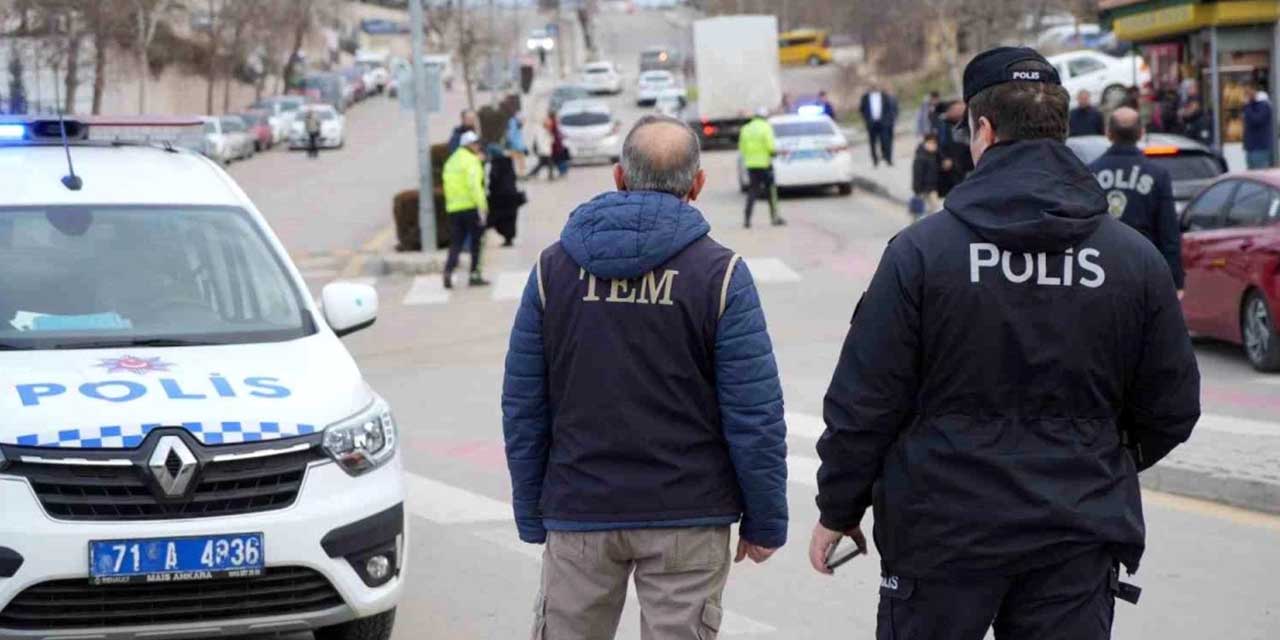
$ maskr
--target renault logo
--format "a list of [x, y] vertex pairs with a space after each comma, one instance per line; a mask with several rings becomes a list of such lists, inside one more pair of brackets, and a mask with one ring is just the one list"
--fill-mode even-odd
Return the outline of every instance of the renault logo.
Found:
[[162, 436], [157, 442], [148, 462], [148, 468], [163, 492], [168, 497], [179, 497], [185, 493], [197, 469], [197, 461], [189, 448], [179, 436]]

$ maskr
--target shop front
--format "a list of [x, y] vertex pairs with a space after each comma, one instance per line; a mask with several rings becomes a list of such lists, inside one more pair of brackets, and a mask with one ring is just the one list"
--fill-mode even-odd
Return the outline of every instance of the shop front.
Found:
[[1218, 149], [1241, 142], [1243, 135], [1242, 109], [1250, 86], [1274, 95], [1273, 88], [1280, 87], [1280, 66], [1277, 62], [1280, 12], [1280, 0], [1242, 0], [1211, 2], [1184, 0], [1101, 0], [1099, 4], [1104, 23], [1108, 23], [1118, 40], [1133, 43], [1149, 65], [1152, 81], [1146, 113], [1151, 128], [1194, 136]]

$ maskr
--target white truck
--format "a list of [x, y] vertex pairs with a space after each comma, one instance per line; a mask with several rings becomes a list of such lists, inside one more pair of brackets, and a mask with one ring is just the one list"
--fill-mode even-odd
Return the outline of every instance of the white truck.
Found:
[[701, 136], [704, 146], [720, 144], [735, 144], [740, 129], [759, 108], [774, 110], [781, 102], [777, 20], [775, 16], [755, 15], [735, 15], [703, 19], [693, 22], [693, 39], [696, 70], [696, 112], [689, 122]]

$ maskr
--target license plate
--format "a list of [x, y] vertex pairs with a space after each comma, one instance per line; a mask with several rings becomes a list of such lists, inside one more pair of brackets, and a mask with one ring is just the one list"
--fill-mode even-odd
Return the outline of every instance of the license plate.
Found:
[[818, 150], [800, 150], [789, 153], [785, 158], [789, 161], [821, 159], [829, 159], [827, 152]]
[[265, 566], [263, 533], [244, 533], [213, 536], [198, 536], [175, 538], [129, 539], [90, 542], [89, 549], [90, 582], [95, 585], [137, 582], [157, 583], [257, 576], [262, 574]]

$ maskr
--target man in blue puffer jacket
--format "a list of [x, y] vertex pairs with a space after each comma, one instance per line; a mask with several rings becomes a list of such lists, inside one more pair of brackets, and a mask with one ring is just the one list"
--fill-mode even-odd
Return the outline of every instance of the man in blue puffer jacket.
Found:
[[619, 191], [601, 195], [573, 211], [559, 241], [543, 251], [528, 281], [512, 333], [503, 390], [504, 431], [517, 529], [523, 542], [546, 543], [533, 637], [560, 640], [613, 638], [625, 600], [628, 577], [634, 570], [645, 638], [703, 640], [715, 637], [720, 626], [722, 593], [729, 571], [730, 525], [741, 520], [736, 558], [763, 562], [787, 540], [785, 428], [781, 388], [759, 298], [748, 268], [739, 256], [709, 238], [709, 224], [692, 205], [704, 183], [696, 134], [677, 119], [648, 115], [628, 134], [615, 178]]

